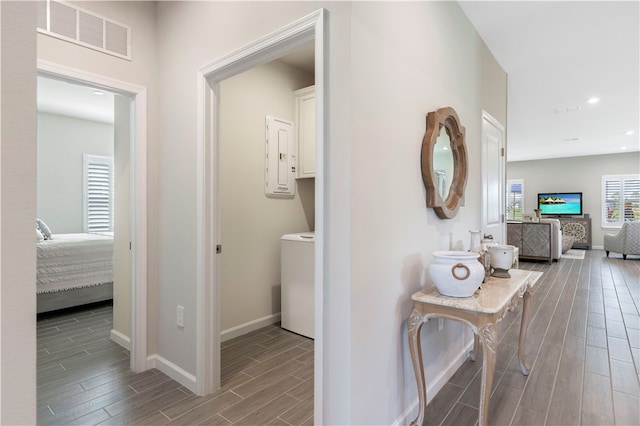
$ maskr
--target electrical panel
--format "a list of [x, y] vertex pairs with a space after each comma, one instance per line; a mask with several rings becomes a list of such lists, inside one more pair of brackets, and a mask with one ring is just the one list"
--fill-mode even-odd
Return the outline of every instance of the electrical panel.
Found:
[[265, 194], [268, 197], [291, 198], [295, 197], [295, 185], [297, 158], [297, 142], [293, 123], [271, 116], [266, 116], [266, 143]]

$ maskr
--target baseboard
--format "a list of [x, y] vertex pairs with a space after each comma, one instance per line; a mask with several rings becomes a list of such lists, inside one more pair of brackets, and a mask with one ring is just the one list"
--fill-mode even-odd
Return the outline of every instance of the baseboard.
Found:
[[593, 250], [604, 250], [604, 246], [600, 246], [594, 245], [590, 248]]
[[[427, 384], [427, 403], [429, 403], [468, 358], [469, 353], [473, 348], [473, 338], [471, 341], [453, 360], [440, 374]], [[409, 406], [393, 423], [394, 426], [406, 425], [410, 424], [417, 415], [418, 405], [419, 403], [417, 396]]]
[[220, 337], [221, 342], [229, 340], [233, 338], [241, 336], [250, 332], [269, 325], [279, 322], [281, 318], [281, 313], [271, 315], [267, 316], [245, 323], [235, 327], [230, 328], [221, 332]]
[[157, 354], [153, 354], [147, 358], [147, 368], [149, 369], [156, 368], [174, 380], [187, 388], [192, 392], [195, 393], [196, 389], [196, 377], [176, 365], [168, 360]]
[[118, 344], [129, 351], [131, 348], [131, 341], [129, 337], [119, 332], [114, 329], [112, 329], [110, 333], [110, 337], [112, 341]]

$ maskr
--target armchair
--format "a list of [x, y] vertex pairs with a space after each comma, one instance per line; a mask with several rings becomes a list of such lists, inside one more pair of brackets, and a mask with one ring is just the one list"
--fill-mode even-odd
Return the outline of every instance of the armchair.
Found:
[[617, 235], [604, 235], [604, 249], [608, 258], [610, 251], [621, 253], [625, 261], [627, 255], [640, 255], [640, 221], [636, 221], [632, 222], [624, 222], [622, 227]]

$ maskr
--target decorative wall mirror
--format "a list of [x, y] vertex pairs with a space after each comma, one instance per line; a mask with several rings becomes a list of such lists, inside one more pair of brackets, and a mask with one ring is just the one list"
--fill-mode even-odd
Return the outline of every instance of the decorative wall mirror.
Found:
[[423, 140], [421, 154], [421, 164], [423, 181], [426, 188], [426, 199], [427, 207], [432, 207], [439, 218], [448, 219], [455, 217], [460, 206], [464, 204], [464, 192], [466, 187], [468, 164], [465, 140], [465, 128], [461, 126], [456, 112], [453, 108], [447, 107], [427, 114], [427, 130]]

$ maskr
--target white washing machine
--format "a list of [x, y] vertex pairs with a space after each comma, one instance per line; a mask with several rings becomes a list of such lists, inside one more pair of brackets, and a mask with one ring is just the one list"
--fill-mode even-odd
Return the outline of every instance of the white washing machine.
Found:
[[315, 236], [313, 231], [304, 233], [288, 234], [281, 236], [281, 327], [288, 330], [310, 338], [314, 338], [314, 260]]

